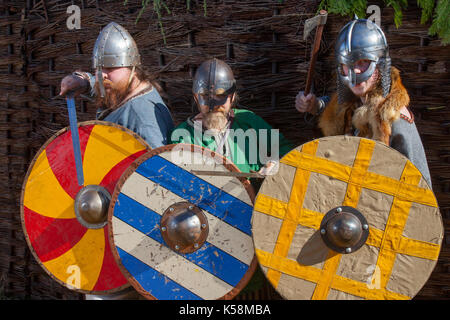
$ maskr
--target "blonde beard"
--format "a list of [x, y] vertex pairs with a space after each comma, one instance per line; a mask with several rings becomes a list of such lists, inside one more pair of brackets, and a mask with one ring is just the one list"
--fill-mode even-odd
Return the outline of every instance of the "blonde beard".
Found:
[[204, 127], [209, 130], [213, 130], [222, 131], [226, 126], [228, 122], [228, 118], [227, 117], [223, 112], [219, 111], [220, 112], [209, 112], [203, 117], [202, 122]]

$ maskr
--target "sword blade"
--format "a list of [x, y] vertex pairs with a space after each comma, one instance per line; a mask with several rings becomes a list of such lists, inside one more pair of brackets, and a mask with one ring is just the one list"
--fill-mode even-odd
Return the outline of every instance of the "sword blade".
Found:
[[218, 171], [197, 170], [191, 170], [190, 172], [194, 174], [200, 175], [221, 176], [241, 177], [256, 178], [265, 178], [265, 176], [255, 172], [253, 173], [240, 172]]
[[72, 141], [74, 154], [76, 169], [78, 185], [83, 187], [84, 183], [84, 179], [82, 163], [80, 144], [78, 131], [76, 111], [75, 106], [75, 102], [73, 97], [66, 97], [68, 109], [69, 118]]

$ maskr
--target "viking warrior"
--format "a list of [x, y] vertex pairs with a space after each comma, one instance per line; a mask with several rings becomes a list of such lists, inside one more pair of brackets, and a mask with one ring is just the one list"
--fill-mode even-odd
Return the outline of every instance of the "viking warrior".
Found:
[[[193, 82], [193, 94], [199, 113], [191, 116], [174, 130], [171, 135], [172, 143], [186, 143], [200, 145], [225, 156], [229, 159], [243, 172], [258, 171], [263, 174], [274, 173], [277, 167], [277, 158], [266, 161], [262, 159], [260, 150], [262, 146], [272, 149], [276, 146], [278, 150], [266, 150], [265, 155], [271, 154], [275, 151], [280, 157], [292, 149], [291, 145], [280, 133], [276, 141], [271, 141], [273, 129], [268, 123], [251, 111], [237, 108], [236, 80], [230, 67], [223, 61], [214, 58], [203, 62], [197, 69]], [[261, 143], [261, 139], [266, 139], [265, 143]], [[253, 136], [254, 140], [250, 141]]]
[[[170, 131], [173, 127], [173, 121], [170, 113], [157, 90], [154, 83], [143, 68], [136, 43], [128, 31], [115, 22], [111, 22], [101, 30], [94, 47], [93, 56], [93, 68], [95, 72], [95, 76], [87, 72], [76, 71], [62, 80], [60, 95], [88, 93], [95, 96], [99, 111], [96, 119], [119, 124], [135, 132], [140, 136], [153, 148], [167, 144]], [[86, 299], [137, 299], [141, 297], [134, 289], [130, 288], [114, 294], [104, 295], [86, 295]]]
[[157, 90], [157, 85], [143, 67], [136, 43], [128, 31], [117, 23], [111, 22], [101, 30], [94, 46], [93, 57], [93, 68], [95, 72], [95, 76], [87, 72], [76, 71], [62, 80], [60, 95], [86, 93], [90, 90], [90, 95], [95, 95], [98, 108], [97, 119], [119, 124], [135, 132], [144, 139], [153, 148], [167, 144], [170, 131], [173, 127], [173, 121], [169, 111]]
[[308, 112], [319, 116], [318, 126], [325, 136], [349, 134], [378, 140], [404, 154], [421, 172], [431, 187], [431, 179], [423, 146], [415, 124], [413, 115], [409, 108], [410, 98], [402, 83], [399, 70], [391, 65], [388, 46], [385, 35], [379, 26], [369, 20], [363, 19], [355, 19], [344, 26], [339, 33], [335, 45], [335, 56], [337, 67], [337, 92], [332, 95], [331, 99], [327, 96], [318, 98], [313, 94], [304, 95], [302, 91], [297, 95], [295, 105], [297, 110], [301, 112]]
[[[193, 80], [193, 94], [199, 113], [191, 116], [173, 131], [171, 137], [172, 143], [185, 143], [198, 145], [207, 148], [224, 156], [230, 160], [238, 167], [240, 171], [248, 173], [254, 171], [258, 172], [263, 175], [270, 175], [277, 172], [279, 163], [277, 158], [264, 161], [261, 156], [261, 148], [267, 148], [264, 153], [273, 155], [274, 151], [280, 158], [294, 147], [285, 139], [281, 133], [275, 137], [271, 137], [272, 127], [256, 114], [249, 110], [237, 108], [236, 80], [230, 67], [224, 62], [218, 59], [211, 59], [202, 63], [198, 68]], [[252, 292], [261, 288], [264, 278], [261, 271], [258, 269], [243, 292]], [[249, 179], [256, 190], [260, 187], [261, 179]], [[272, 142], [271, 138], [277, 140]], [[262, 143], [262, 139], [267, 139]]]

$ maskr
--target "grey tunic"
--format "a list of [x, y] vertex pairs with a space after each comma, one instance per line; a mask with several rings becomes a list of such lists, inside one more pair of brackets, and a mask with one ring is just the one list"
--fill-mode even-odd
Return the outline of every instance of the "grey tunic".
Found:
[[[106, 110], [97, 114], [97, 119], [114, 123], [121, 125], [133, 131], [143, 138], [153, 149], [167, 144], [170, 132], [173, 130], [174, 124], [170, 112], [155, 87], [151, 91], [146, 90], [128, 100], [121, 106], [112, 112], [103, 114], [109, 110]], [[90, 84], [90, 95], [94, 97], [95, 76], [90, 73], [84, 72], [88, 75]]]
[[392, 123], [392, 131], [390, 139], [390, 146], [406, 156], [419, 170], [430, 187], [432, 188], [431, 178], [423, 145], [416, 126], [414, 122], [411, 123], [401, 118]]
[[117, 109], [110, 113], [102, 120], [119, 124], [133, 131], [143, 138], [153, 149], [167, 144], [170, 133], [174, 126], [171, 114], [155, 88], [140, 94], [130, 99]]

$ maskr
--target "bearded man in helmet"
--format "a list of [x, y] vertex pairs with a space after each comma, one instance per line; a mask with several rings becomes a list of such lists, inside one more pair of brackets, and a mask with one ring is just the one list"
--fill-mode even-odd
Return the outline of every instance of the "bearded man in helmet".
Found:
[[[236, 82], [231, 67], [221, 60], [215, 58], [204, 61], [197, 69], [193, 80], [193, 94], [199, 113], [192, 115], [171, 133], [171, 143], [184, 143], [200, 145], [224, 156], [230, 160], [243, 172], [259, 172], [263, 174], [274, 174], [277, 169], [277, 158], [266, 161], [261, 157], [259, 147], [264, 145], [269, 150], [264, 150], [266, 155], [275, 153], [281, 157], [293, 148], [290, 142], [285, 139], [281, 133], [275, 137], [279, 141], [271, 141], [273, 128], [260, 117], [250, 110], [236, 108], [237, 102]], [[256, 139], [253, 146], [249, 140], [242, 139], [239, 135], [251, 136], [254, 131]], [[251, 179], [252, 184], [257, 187], [258, 183]], [[260, 138], [267, 139], [264, 143], [260, 143]]]
[[[95, 72], [95, 76], [88, 72], [77, 71], [63, 78], [61, 82], [60, 96], [68, 94], [78, 95], [84, 93], [94, 95], [98, 109], [96, 119], [119, 124], [133, 131], [143, 138], [153, 149], [167, 144], [170, 131], [173, 127], [173, 121], [169, 111], [150, 76], [143, 68], [137, 46], [134, 40], [127, 30], [115, 22], [112, 22], [102, 29], [96, 41], [93, 52], [93, 68]], [[143, 299], [131, 286], [119, 292], [106, 295], [96, 295], [86, 294], [86, 300], [109, 300], [132, 299]]]
[[[229, 159], [243, 172], [258, 172], [263, 175], [275, 174], [278, 169], [278, 159], [293, 149], [291, 143], [280, 133], [271, 136], [273, 128], [260, 117], [250, 110], [237, 108], [236, 80], [230, 66], [221, 60], [215, 58], [204, 61], [197, 69], [193, 80], [193, 96], [199, 112], [193, 115], [174, 129], [171, 135], [171, 143], [184, 143], [198, 145], [209, 149]], [[253, 277], [241, 293], [253, 292], [261, 287], [265, 279], [259, 267]], [[261, 179], [249, 179], [256, 192], [260, 186]], [[265, 159], [260, 154], [271, 155], [270, 160]], [[261, 148], [267, 148], [267, 150], [261, 152]], [[246, 138], [254, 136], [254, 140]], [[262, 138], [266, 142], [261, 143]]]
[[157, 84], [151, 80], [151, 76], [145, 71], [141, 63], [141, 58], [135, 41], [127, 30], [115, 22], [111, 22], [101, 30], [94, 46], [93, 55], [93, 68], [95, 72], [95, 76], [87, 72], [77, 71], [61, 80], [61, 96], [71, 93], [77, 95], [81, 93], [89, 93], [95, 96], [98, 109], [96, 119], [119, 124], [133, 131], [143, 138], [153, 149], [167, 144], [169, 134], [173, 127], [173, 121], [170, 113], [157, 90]]
[[402, 83], [399, 70], [391, 65], [388, 45], [384, 34], [380, 27], [370, 20], [362, 19], [354, 19], [345, 25], [338, 34], [335, 45], [335, 55], [337, 67], [337, 92], [332, 95], [331, 99], [327, 96], [318, 98], [313, 93], [306, 96], [301, 91], [297, 94], [295, 105], [298, 112], [308, 112], [319, 116], [318, 126], [325, 136], [346, 134], [369, 138], [380, 141], [402, 153], [419, 169], [431, 188], [431, 182], [429, 170], [422, 142], [414, 121], [414, 116], [408, 107], [410, 100], [408, 93]]

